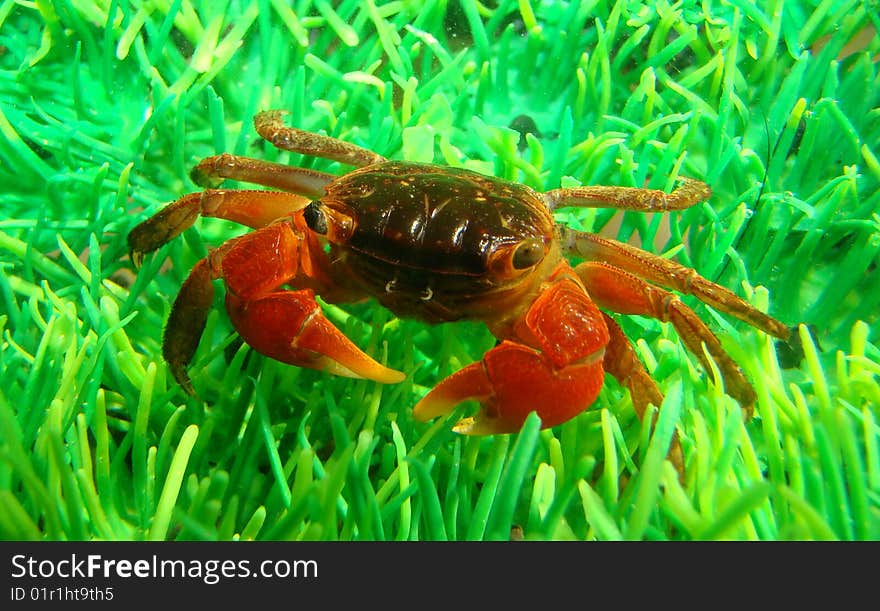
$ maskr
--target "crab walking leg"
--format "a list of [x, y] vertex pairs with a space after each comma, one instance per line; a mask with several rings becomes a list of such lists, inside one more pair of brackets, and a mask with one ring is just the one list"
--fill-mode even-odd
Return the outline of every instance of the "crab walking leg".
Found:
[[585, 186], [553, 189], [544, 194], [544, 199], [551, 210], [565, 206], [586, 207], [606, 207], [647, 212], [659, 212], [685, 209], [711, 197], [711, 189], [704, 182], [684, 177], [679, 177], [683, 184], [669, 194], [660, 190], [631, 187], [599, 186]]
[[481, 403], [481, 410], [475, 417], [462, 419], [454, 428], [456, 432], [470, 434], [510, 433], [518, 431], [530, 412], [536, 411], [545, 428], [567, 421], [586, 409], [593, 403], [603, 384], [604, 374], [602, 364], [608, 333], [602, 314], [586, 294], [566, 261], [551, 275], [550, 282], [535, 299], [521, 321], [515, 325], [515, 339], [506, 339], [485, 354], [482, 360], [468, 366], [444, 379], [414, 407], [414, 417], [423, 421], [448, 413], [460, 402], [473, 398]]
[[211, 256], [198, 261], [183, 284], [176, 298], [164, 331], [162, 347], [163, 357], [176, 381], [189, 395], [196, 395], [187, 371], [187, 366], [195, 353], [204, 330], [208, 313], [213, 303], [214, 291], [213, 281], [217, 275], [211, 264]]
[[561, 230], [561, 238], [565, 252], [581, 255], [589, 260], [606, 262], [649, 282], [686, 294], [690, 294], [709, 305], [778, 338], [785, 340], [790, 336], [790, 330], [787, 326], [757, 309], [726, 288], [708, 280], [692, 269], [675, 262], [612, 239], [585, 232], [563, 228]]
[[[615, 321], [608, 314], [603, 313], [609, 333], [609, 341], [606, 347], [603, 363], [605, 371], [611, 375], [623, 386], [629, 390], [634, 409], [640, 421], [644, 421], [644, 417], [649, 405], [652, 404], [659, 408], [663, 397], [656, 384], [647, 372], [638, 357], [632, 344]], [[676, 433], [673, 438], [667, 455], [680, 475], [684, 475], [684, 464], [683, 453]]]
[[288, 111], [274, 110], [258, 113], [253, 120], [257, 132], [266, 140], [277, 148], [357, 166], [362, 167], [386, 161], [385, 157], [369, 150], [331, 137], [321, 135], [284, 125], [283, 117]]
[[609, 332], [609, 342], [606, 347], [603, 363], [605, 371], [613, 376], [620, 384], [628, 389], [632, 398], [634, 410], [641, 421], [650, 403], [659, 408], [663, 400], [663, 396], [653, 379], [649, 376], [631, 343], [617, 323], [609, 316], [602, 312]]
[[[227, 287], [226, 306], [233, 325], [245, 341], [257, 351], [282, 362], [326, 371], [339, 375], [365, 378], [384, 383], [397, 383], [405, 377], [403, 373], [385, 367], [364, 353], [325, 318], [315, 299], [313, 287], [324, 287], [327, 281], [322, 262], [323, 255], [316, 241], [311, 242], [303, 238], [305, 225], [298, 216], [292, 222], [276, 223], [230, 241], [197, 264], [175, 301], [164, 338], [163, 352], [174, 376], [186, 391], [193, 393], [186, 371], [204, 329], [205, 320], [213, 298], [212, 280], [223, 278]], [[285, 284], [309, 287], [291, 291], [278, 289]]]
[[199, 216], [222, 218], [256, 229], [266, 225], [306, 206], [310, 200], [297, 195], [274, 191], [262, 191], [216, 190], [211, 189], [193, 193], [181, 197], [135, 227], [128, 235], [128, 245], [135, 264], [139, 264], [144, 254], [154, 251], [174, 238], [192, 225]]
[[700, 319], [693, 310], [688, 307], [674, 294], [651, 284], [610, 264], [594, 262], [585, 262], [574, 268], [591, 297], [602, 307], [617, 313], [649, 316], [665, 322], [671, 322], [685, 345], [701, 362], [706, 371], [713, 371], [703, 350], [703, 346], [718, 366], [726, 385], [726, 392], [740, 403], [748, 418], [752, 415], [756, 394], [738, 366], [722, 347], [718, 339]]
[[325, 186], [334, 180], [336, 176], [322, 172], [225, 153], [203, 159], [191, 170], [190, 177], [197, 184], [204, 187], [218, 187], [225, 178], [279, 189], [316, 199], [323, 195]]

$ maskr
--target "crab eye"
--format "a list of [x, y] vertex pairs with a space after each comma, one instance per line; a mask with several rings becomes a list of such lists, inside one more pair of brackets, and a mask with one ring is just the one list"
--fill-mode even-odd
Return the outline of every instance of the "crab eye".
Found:
[[303, 215], [306, 222], [310, 229], [321, 235], [326, 235], [328, 228], [326, 217], [320, 207], [320, 202], [316, 201], [313, 201], [307, 205], [303, 211]]
[[537, 238], [531, 238], [523, 241], [516, 247], [512, 257], [512, 264], [515, 269], [521, 270], [531, 267], [543, 259], [544, 253], [543, 242]]

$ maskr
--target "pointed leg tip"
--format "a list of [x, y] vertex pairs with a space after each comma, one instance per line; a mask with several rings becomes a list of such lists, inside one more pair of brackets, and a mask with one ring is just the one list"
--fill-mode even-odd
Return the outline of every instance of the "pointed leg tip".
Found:
[[176, 363], [168, 362], [172, 375], [179, 386], [190, 396], [196, 397], [197, 395], [193, 386], [190, 378], [186, 369], [186, 365], [181, 363]]
[[224, 182], [224, 178], [212, 174], [206, 171], [202, 166], [203, 161], [191, 169], [189, 175], [191, 181], [195, 184], [202, 188], [215, 189], [221, 186]]
[[272, 123], [282, 123], [284, 116], [291, 114], [290, 110], [282, 109], [270, 109], [257, 113], [254, 117], [254, 124], [258, 131], [260, 128]]
[[413, 417], [420, 422], [427, 422], [433, 419], [441, 416], [445, 416], [451, 413], [456, 405], [430, 398], [430, 393], [420, 401], [413, 407]]
[[126, 238], [130, 259], [135, 267], [139, 269], [145, 257], [151, 250], [149, 247], [149, 218], [134, 227], [128, 234]]
[[135, 269], [139, 269], [141, 266], [146, 254], [137, 250], [129, 250], [129, 257]]
[[406, 374], [398, 370], [393, 369], [389, 368], [385, 368], [381, 378], [376, 380], [377, 381], [384, 384], [395, 384], [403, 382], [406, 378]]

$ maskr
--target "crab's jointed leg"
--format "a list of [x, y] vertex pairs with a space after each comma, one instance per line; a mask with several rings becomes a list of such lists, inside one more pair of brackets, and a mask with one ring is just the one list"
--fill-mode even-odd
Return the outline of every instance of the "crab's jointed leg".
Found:
[[791, 332], [788, 326], [757, 309], [728, 289], [699, 275], [697, 271], [670, 260], [618, 241], [591, 233], [578, 231], [565, 227], [560, 227], [560, 237], [564, 252], [581, 256], [592, 261], [601, 261], [626, 271], [648, 282], [686, 294], [693, 295], [703, 302], [746, 323], [780, 339], [787, 340]]
[[[591, 233], [560, 227], [560, 238], [564, 252], [581, 256], [589, 260], [605, 262], [630, 273], [648, 282], [686, 294], [692, 294], [702, 301], [755, 327], [784, 340], [790, 336], [790, 328], [753, 307], [730, 290], [700, 276], [694, 269], [618, 241]], [[656, 212], [685, 209], [711, 197], [711, 189], [704, 182], [681, 177], [682, 185], [670, 193], [651, 189], [605, 186], [589, 186], [555, 189], [542, 194], [550, 209], [567, 206], [584, 207], [605, 207], [646, 212]]]
[[633, 187], [605, 186], [597, 185], [554, 189], [544, 193], [544, 199], [551, 210], [564, 206], [587, 207], [607, 207], [645, 212], [661, 212], [685, 209], [711, 197], [711, 189], [703, 182], [689, 178], [679, 177], [683, 184], [669, 194], [661, 190]]
[[603, 312], [603, 317], [609, 332], [609, 341], [606, 347], [603, 361], [604, 369], [617, 380], [619, 384], [629, 390], [635, 412], [641, 421], [650, 403], [659, 408], [663, 400], [663, 396], [655, 382], [650, 376], [639, 359], [632, 344], [615, 320]]
[[309, 203], [308, 199], [294, 194], [274, 191], [254, 191], [209, 189], [202, 192], [190, 193], [178, 199], [136, 226], [128, 235], [128, 242], [133, 261], [138, 265], [144, 255], [159, 248], [193, 225], [199, 216], [222, 218], [256, 229], [263, 227], [304, 207]]
[[327, 184], [337, 177], [333, 175], [310, 169], [302, 168], [235, 155], [224, 153], [203, 159], [191, 170], [190, 177], [198, 185], [204, 187], [217, 187], [226, 179], [230, 179], [279, 189], [314, 199], [321, 197]]
[[[629, 390], [634, 409], [640, 421], [644, 421], [645, 414], [650, 404], [659, 408], [663, 400], [663, 396], [639, 359], [632, 344], [620, 327], [612, 318], [603, 312], [604, 317], [609, 333], [609, 341], [606, 347], [603, 363], [605, 371], [614, 377], [620, 385]], [[684, 475], [684, 459], [677, 433], [674, 433], [668, 453], [668, 457], [680, 475]]]
[[209, 258], [204, 258], [195, 265], [181, 287], [174, 303], [165, 328], [162, 345], [163, 357], [176, 381], [189, 395], [194, 395], [195, 391], [188, 374], [186, 368], [195, 353], [206, 324], [207, 316], [213, 303], [214, 293], [213, 281], [217, 276], [211, 265]]
[[362, 167], [386, 161], [386, 158], [372, 151], [335, 138], [314, 133], [288, 126], [283, 123], [283, 117], [288, 112], [277, 110], [272, 110], [259, 113], [254, 117], [254, 124], [257, 132], [266, 140], [277, 148], [357, 166]]
[[672, 323], [677, 333], [692, 354], [696, 355], [707, 371], [712, 371], [702, 347], [704, 345], [711, 358], [717, 363], [726, 384], [726, 392], [739, 402], [747, 416], [751, 416], [756, 396], [754, 390], [738, 366], [722, 347], [718, 339], [692, 309], [687, 306], [674, 294], [652, 285], [637, 277], [610, 264], [589, 261], [578, 265], [575, 270], [592, 298], [602, 307], [618, 313], [641, 315]]

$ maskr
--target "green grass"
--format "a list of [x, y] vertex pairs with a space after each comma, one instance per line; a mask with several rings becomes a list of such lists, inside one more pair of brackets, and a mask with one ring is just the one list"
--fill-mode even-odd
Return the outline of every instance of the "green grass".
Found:
[[[493, 2], [158, 1], [60, 0], [32, 3], [0, 0], [0, 514], [0, 539], [507, 539], [516, 524], [529, 539], [880, 539], [880, 350], [878, 344], [880, 221], [880, 21], [871, 2], [661, 2], [652, 7], [636, 2]], [[199, 158], [225, 150], [341, 173], [336, 164], [276, 151], [258, 141], [249, 122], [257, 110], [289, 108], [293, 123], [368, 147], [388, 156], [470, 167], [539, 187], [596, 183], [672, 188], [676, 174], [705, 178], [716, 193], [709, 202], [672, 216], [582, 210], [559, 215], [569, 225], [634, 241], [694, 267], [790, 324], [815, 324], [819, 344], [802, 330], [805, 358], [783, 369], [770, 338], [699, 305], [698, 309], [757, 387], [757, 417], [743, 424], [738, 406], [702, 372], [668, 325], [638, 318], [621, 321], [666, 397], [653, 434], [635, 418], [629, 397], [610, 379], [593, 408], [564, 425], [542, 432], [531, 418], [518, 435], [468, 439], [449, 432], [450, 422], [414, 423], [410, 407], [442, 377], [478, 358], [495, 340], [473, 322], [433, 327], [395, 318], [374, 304], [327, 308], [327, 315], [363, 348], [409, 376], [393, 387], [274, 364], [237, 343], [221, 306], [212, 314], [190, 373], [204, 401], [189, 398], [173, 383], [161, 358], [160, 336], [172, 300], [192, 264], [237, 229], [207, 218], [132, 271], [124, 237], [135, 224], [194, 186], [187, 171]], [[674, 427], [678, 428], [688, 467], [683, 483], [663, 457]], [[519, 151], [520, 134], [506, 126], [523, 113], [538, 126]]]

